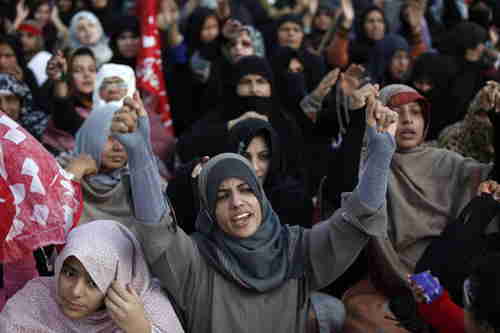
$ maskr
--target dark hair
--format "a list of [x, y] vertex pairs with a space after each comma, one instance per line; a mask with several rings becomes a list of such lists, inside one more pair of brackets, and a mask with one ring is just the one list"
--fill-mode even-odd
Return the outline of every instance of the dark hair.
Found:
[[442, 44], [439, 48], [441, 53], [449, 55], [463, 57], [468, 49], [475, 49], [479, 44], [487, 41], [488, 37], [487, 31], [481, 26], [472, 22], [462, 22], [454, 27], [447, 35], [442, 42]]
[[86, 47], [82, 47], [75, 50], [75, 51], [71, 53], [70, 57], [69, 66], [71, 68], [73, 60], [77, 57], [80, 56], [90, 56], [95, 62], [96, 60], [96, 59], [95, 55], [91, 49]]
[[469, 279], [470, 281], [470, 293], [473, 295], [470, 306], [468, 309], [479, 326], [484, 327], [491, 327], [496, 332], [500, 332], [500, 253], [493, 253], [480, 258], [476, 260], [475, 267], [472, 274]]
[[368, 41], [370, 40], [367, 36], [364, 25], [367, 18], [370, 13], [375, 12], [375, 11], [380, 13], [383, 19], [385, 28], [385, 35], [387, 35], [388, 31], [389, 24], [388, 24], [384, 11], [380, 8], [376, 6], [372, 6], [365, 9], [360, 16], [355, 27], [356, 31], [357, 39], [361, 41]]
[[13, 51], [17, 60], [18, 65], [23, 69], [23, 72], [26, 68], [26, 62], [24, 57], [24, 53], [22, 47], [22, 45], [20, 41], [17, 37], [9, 35], [0, 35], [0, 45], [8, 45]]

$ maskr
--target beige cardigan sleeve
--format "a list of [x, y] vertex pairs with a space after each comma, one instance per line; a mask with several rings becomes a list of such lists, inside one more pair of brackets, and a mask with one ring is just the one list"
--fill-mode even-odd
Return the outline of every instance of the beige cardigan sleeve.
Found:
[[353, 262], [372, 237], [385, 236], [387, 232], [386, 204], [376, 210], [370, 208], [363, 204], [356, 189], [353, 193], [344, 195], [342, 206], [327, 220], [316, 224], [308, 233], [306, 237], [306, 247], [308, 251], [307, 258], [311, 270], [309, 274], [311, 289], [316, 290], [324, 287], [331, 283], [344, 273]]

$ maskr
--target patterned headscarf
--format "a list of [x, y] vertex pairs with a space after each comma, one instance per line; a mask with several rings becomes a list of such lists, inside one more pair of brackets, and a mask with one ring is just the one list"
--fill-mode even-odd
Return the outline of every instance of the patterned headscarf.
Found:
[[19, 81], [12, 75], [4, 73], [0, 73], [0, 94], [16, 95], [21, 100], [21, 110], [18, 122], [36, 138], [40, 139], [47, 127], [48, 121], [48, 116], [43, 111], [34, 109], [33, 97], [30, 88], [23, 82]]
[[[261, 58], [265, 58], [266, 54], [264, 40], [260, 31], [249, 25], [241, 26], [240, 34], [242, 32], [247, 32], [250, 38], [252, 46], [254, 50], [254, 55]], [[223, 53], [227, 58], [231, 60], [230, 55], [229, 48], [231, 47], [231, 43], [227, 43], [223, 48]]]
[[101, 220], [79, 226], [68, 234], [67, 243], [57, 259], [55, 267], [55, 277], [45, 277], [32, 280], [19, 292], [9, 300], [0, 316], [0, 331], [13, 333], [30, 331], [43, 332], [55, 332], [110, 333], [120, 331], [115, 323], [106, 311], [99, 311], [86, 318], [78, 320], [69, 319], [62, 313], [58, 304], [58, 283], [61, 269], [65, 260], [71, 256], [76, 257], [81, 263], [97, 285], [98, 289], [105, 294], [115, 278], [121, 285], [130, 284], [142, 300], [147, 315], [155, 332], [181, 333], [183, 330], [173, 308], [168, 299], [162, 292], [160, 286], [151, 276], [140, 245], [134, 235], [117, 221]]
[[445, 148], [454, 151], [466, 157], [470, 157], [484, 163], [489, 163], [494, 161], [495, 153], [494, 144], [494, 129], [492, 124], [488, 118], [480, 117], [479, 114], [482, 110], [479, 105], [479, 94], [477, 94], [470, 107], [463, 121], [458, 122], [443, 129], [438, 138], [438, 147]]

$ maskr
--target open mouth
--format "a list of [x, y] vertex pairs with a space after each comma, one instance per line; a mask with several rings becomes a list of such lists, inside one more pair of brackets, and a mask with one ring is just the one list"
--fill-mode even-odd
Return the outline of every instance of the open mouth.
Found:
[[253, 214], [248, 212], [244, 213], [242, 213], [235, 216], [231, 219], [233, 223], [236, 227], [244, 227], [249, 224], [249, 220]]

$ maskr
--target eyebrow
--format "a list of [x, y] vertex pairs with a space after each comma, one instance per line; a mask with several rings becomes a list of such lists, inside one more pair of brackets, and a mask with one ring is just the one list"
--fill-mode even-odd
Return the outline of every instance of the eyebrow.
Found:
[[69, 269], [73, 271], [81, 274], [82, 272], [82, 271], [73, 265], [71, 264], [65, 263], [63, 266], [64, 269]]

